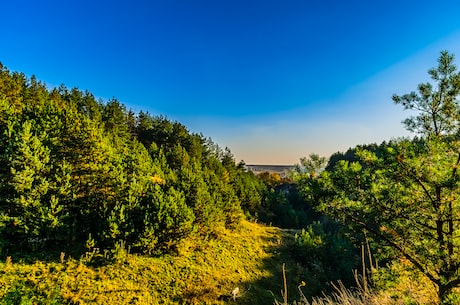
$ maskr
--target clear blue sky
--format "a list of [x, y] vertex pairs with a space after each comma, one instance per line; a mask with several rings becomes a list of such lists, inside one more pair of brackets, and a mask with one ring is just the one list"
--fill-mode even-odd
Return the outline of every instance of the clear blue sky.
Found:
[[0, 60], [8, 69], [35, 76], [50, 86], [64, 85], [90, 91], [105, 100], [115, 97], [133, 110], [165, 115], [184, 124], [193, 132], [201, 132], [223, 146], [231, 149], [238, 161], [242, 159], [249, 163], [292, 164], [298, 162], [299, 158], [314, 152], [327, 156], [336, 151], [343, 151], [358, 144], [378, 142], [405, 134], [400, 122], [408, 114], [390, 101], [393, 93], [403, 94], [415, 89], [417, 84], [428, 80], [427, 70], [434, 66], [441, 50], [446, 49], [460, 58], [460, 1], [326, 1], [253, 0], [165, 1], [22, 1], [1, 2], [0, 35]]

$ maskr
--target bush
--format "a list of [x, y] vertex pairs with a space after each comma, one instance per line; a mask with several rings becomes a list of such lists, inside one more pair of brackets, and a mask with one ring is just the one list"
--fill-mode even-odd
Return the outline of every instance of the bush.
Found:
[[309, 295], [318, 295], [324, 291], [331, 291], [331, 287], [330, 282], [341, 280], [348, 285], [353, 285], [354, 282], [353, 271], [359, 267], [359, 253], [348, 238], [339, 229], [326, 232], [322, 223], [318, 222], [314, 222], [305, 229], [295, 235], [295, 244], [293, 247], [293, 254], [303, 267], [304, 280], [309, 284], [305, 288]]

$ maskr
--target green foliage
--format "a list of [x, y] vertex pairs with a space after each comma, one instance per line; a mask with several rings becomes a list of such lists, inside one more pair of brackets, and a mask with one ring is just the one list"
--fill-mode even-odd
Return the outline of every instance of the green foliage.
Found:
[[260, 205], [262, 197], [257, 178], [236, 165], [230, 150], [223, 151], [216, 144], [200, 135], [190, 133], [185, 126], [161, 116], [154, 117], [142, 112], [136, 115], [115, 99], [106, 102], [96, 101], [91, 92], [82, 92], [75, 88], [70, 90], [63, 86], [49, 90], [33, 77], [29, 79], [22, 74], [11, 73], [0, 64], [0, 254], [4, 256], [14, 253], [37, 253], [62, 250], [77, 254], [85, 250], [87, 241], [91, 241], [91, 248], [112, 249], [121, 243], [135, 251], [155, 254], [176, 249], [190, 235], [214, 236], [224, 228], [237, 227], [243, 216], [243, 209], [248, 210]]
[[168, 251], [174, 249], [182, 239], [190, 235], [193, 230], [193, 224], [195, 216], [192, 209], [186, 205], [183, 194], [173, 189], [169, 189], [166, 193], [162, 192], [159, 186], [156, 186], [146, 198], [141, 207], [141, 211], [137, 211], [137, 215], [144, 215], [139, 230], [141, 231], [137, 241], [134, 243], [135, 249], [139, 248], [142, 252], [153, 253], [160, 253], [164, 250]]
[[316, 178], [325, 167], [327, 163], [327, 159], [324, 157], [322, 157], [317, 154], [310, 154], [308, 158], [304, 157], [300, 159], [300, 164], [297, 164], [295, 171], [298, 175], [303, 173], [312, 178]]
[[310, 183], [304, 186], [305, 192], [314, 195], [320, 194], [319, 209], [347, 224], [353, 224], [358, 231], [363, 230], [372, 234], [378, 250], [390, 257], [402, 256], [435, 285], [440, 300], [444, 302], [453, 289], [460, 285], [460, 276], [459, 271], [460, 259], [459, 218], [460, 206], [458, 201], [460, 180], [457, 169], [460, 158], [460, 143], [458, 139], [459, 114], [458, 97], [460, 90], [460, 74], [453, 63], [453, 57], [446, 52], [441, 52], [438, 69], [432, 69], [429, 73], [437, 84], [436, 91], [431, 84], [420, 84], [418, 93], [393, 97], [394, 101], [408, 109], [417, 110], [417, 115], [404, 121], [407, 128], [423, 135], [420, 139], [394, 141], [376, 150], [357, 149], [355, 155], [357, 160], [353, 162], [342, 160], [337, 162], [333, 170], [323, 172], [316, 180], [316, 187], [312, 188]]
[[304, 290], [309, 295], [319, 295], [325, 291], [331, 291], [330, 282], [336, 282], [340, 280], [349, 287], [354, 284], [353, 270], [356, 270], [359, 266], [360, 261], [359, 254], [356, 248], [345, 234], [336, 227], [332, 228], [332, 230], [326, 231], [323, 224], [319, 222], [314, 222], [295, 235], [295, 246], [292, 248], [297, 259], [304, 269], [305, 279], [308, 283]]
[[453, 167], [457, 163], [459, 146], [457, 142], [448, 142], [430, 139], [422, 143], [418, 142], [402, 141], [387, 149], [386, 155], [380, 158], [368, 151], [360, 151], [361, 163], [339, 162], [333, 172], [325, 174], [321, 177], [324, 188], [330, 191], [331, 198], [321, 206], [323, 210], [344, 221], [351, 222], [375, 235], [375, 240], [388, 255], [400, 254], [404, 256], [432, 281], [438, 285], [452, 286], [457, 282], [456, 269], [458, 258], [455, 254], [459, 245], [455, 238], [457, 229], [455, 217], [458, 213], [454, 200], [458, 192], [458, 180], [453, 173]]
[[33, 120], [26, 120], [21, 124], [10, 119], [8, 130], [3, 138], [5, 144], [2, 148], [2, 162], [6, 170], [2, 175], [1, 193], [3, 194], [0, 200], [2, 225], [3, 229], [2, 236], [4, 246], [14, 240], [14, 244], [18, 244], [34, 248], [49, 239], [61, 239], [64, 237], [59, 233], [66, 227], [65, 220], [67, 216], [67, 212], [64, 207], [69, 198], [71, 190], [70, 175], [70, 164], [65, 160], [53, 161], [50, 135], [44, 130], [40, 131], [38, 124]]
[[358, 145], [354, 148], [350, 148], [345, 152], [337, 152], [331, 155], [327, 164], [324, 170], [332, 171], [338, 162], [342, 160], [350, 162], [356, 162], [360, 159], [357, 155], [357, 150], [365, 150], [373, 152], [377, 155], [380, 156], [385, 149], [386, 146], [391, 145], [391, 140], [389, 144], [385, 141], [379, 145], [374, 143], [375, 144]]
[[372, 283], [376, 290], [379, 291], [382, 298], [388, 298], [396, 300], [400, 300], [403, 304], [437, 304], [437, 298], [436, 291], [433, 291], [433, 286], [427, 278], [422, 273], [417, 270], [405, 259], [394, 259], [385, 266], [373, 269], [372, 276]]
[[252, 172], [248, 172], [239, 170], [234, 177], [232, 184], [235, 190], [236, 195], [240, 199], [242, 208], [252, 214], [256, 214], [260, 208], [261, 204], [263, 201], [263, 195], [266, 191], [266, 187]]
[[297, 165], [295, 169], [289, 173], [288, 177], [281, 178], [279, 174], [266, 172], [259, 174], [259, 178], [264, 182], [265, 187], [263, 203], [259, 208], [258, 213], [260, 220], [285, 228], [293, 228], [300, 229], [316, 221], [324, 220], [322, 215], [314, 210], [317, 201], [320, 196], [319, 187], [315, 188], [316, 178], [324, 168], [326, 164], [326, 158], [313, 154], [308, 158], [301, 158], [301, 164]]
[[12, 285], [3, 297], [2, 300], [2, 304], [9, 305], [53, 305], [64, 304], [63, 299], [60, 294], [60, 291], [58, 287], [54, 287], [49, 291], [39, 289], [36, 284], [29, 280], [17, 279]]
[[396, 104], [400, 104], [407, 110], [416, 110], [418, 115], [407, 118], [404, 122], [408, 130], [419, 133], [426, 136], [436, 136], [458, 134], [459, 129], [460, 109], [457, 98], [460, 93], [460, 75], [454, 62], [454, 55], [450, 54], [446, 51], [442, 51], [438, 61], [438, 66], [427, 71], [438, 87], [433, 88], [433, 84], [427, 82], [418, 85], [418, 93], [414, 92], [400, 96], [393, 94], [393, 100]]

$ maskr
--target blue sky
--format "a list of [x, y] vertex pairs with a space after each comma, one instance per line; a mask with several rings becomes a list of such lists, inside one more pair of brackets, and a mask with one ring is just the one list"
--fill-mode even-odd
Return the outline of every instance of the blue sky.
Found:
[[191, 131], [204, 133], [223, 147], [228, 146], [237, 158], [247, 163], [294, 164], [302, 157], [314, 152], [325, 156], [362, 144], [387, 140], [407, 134], [399, 122], [409, 114], [391, 103], [391, 95], [407, 93], [415, 89], [418, 83], [429, 80], [427, 70], [434, 66], [441, 50], [445, 49], [460, 57], [460, 1], [320, 1], [256, 0], [164, 1], [17, 1], [2, 2], [0, 25], [0, 61], [11, 70], [35, 76], [50, 86], [64, 85], [90, 91], [105, 100], [115, 97], [133, 110], [165, 115], [186, 125]]

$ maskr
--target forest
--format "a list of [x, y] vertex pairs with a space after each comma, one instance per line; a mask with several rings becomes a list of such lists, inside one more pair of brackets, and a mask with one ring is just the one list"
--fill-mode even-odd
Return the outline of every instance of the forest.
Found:
[[359, 145], [326, 158], [315, 154], [303, 157], [285, 179], [271, 173], [254, 174], [246, 168], [244, 161], [237, 162], [229, 148], [222, 148], [203, 134], [192, 133], [182, 123], [142, 111], [135, 113], [116, 99], [105, 101], [96, 99], [92, 93], [63, 85], [52, 88], [33, 77], [0, 66], [0, 304], [363, 304], [460, 304], [460, 215], [458, 167], [460, 163], [460, 77], [453, 54], [442, 50], [436, 67], [429, 70], [430, 82], [420, 84], [413, 92], [392, 97], [394, 103], [413, 114], [402, 123], [415, 136]]

